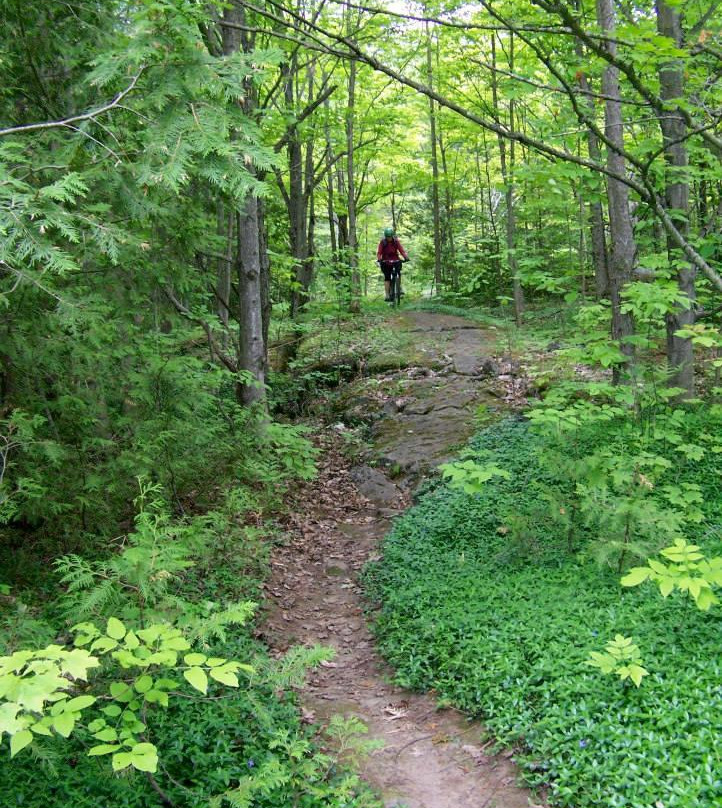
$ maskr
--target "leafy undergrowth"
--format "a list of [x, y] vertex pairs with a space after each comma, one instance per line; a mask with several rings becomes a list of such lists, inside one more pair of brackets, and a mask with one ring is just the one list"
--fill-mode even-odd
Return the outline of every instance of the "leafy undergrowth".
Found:
[[[650, 584], [627, 591], [620, 586], [617, 571], [594, 563], [584, 551], [591, 537], [581, 533], [572, 549], [552, 519], [538, 519], [534, 531], [508, 530], [516, 515], [533, 512], [541, 490], [564, 487], [538, 453], [539, 441], [522, 421], [507, 421], [486, 430], [471, 442], [472, 453], [509, 471], [512, 477], [488, 482], [480, 494], [470, 495], [437, 482], [430, 484], [417, 505], [396, 523], [384, 546], [383, 559], [367, 570], [368, 593], [382, 604], [375, 626], [382, 652], [397, 670], [397, 682], [416, 689], [434, 689], [441, 699], [481, 717], [500, 742], [517, 746], [525, 778], [531, 784], [551, 784], [551, 801], [562, 806], [676, 807], [721, 805], [722, 795], [718, 739], [722, 730], [722, 673], [718, 650], [722, 619], [718, 608], [704, 614], [679, 595], [663, 600]], [[584, 661], [617, 634], [634, 636], [650, 674], [639, 688], [588, 668]], [[706, 520], [693, 538], [711, 553], [719, 551], [719, 468], [713, 459], [694, 472], [705, 493]], [[592, 440], [609, 440], [609, 425]]]
[[[259, 601], [272, 536], [255, 528], [252, 509], [243, 517], [243, 496], [232, 492], [221, 509], [184, 522], [161, 522], [152, 539], [161, 550], [170, 542], [184, 560], [172, 576], [162, 570], [147, 583], [151, 591], [163, 579], [173, 582], [165, 598], [158, 594], [154, 610], [176, 619], [207, 655], [250, 661], [255, 672], [241, 678], [239, 689], [230, 689], [211, 681], [204, 696], [185, 687], [179, 675], [166, 709], [148, 708], [148, 738], [159, 750], [159, 768], [152, 776], [130, 769], [114, 773], [109, 756], [88, 756], [89, 749], [98, 743], [89, 730], [79, 725], [68, 739], [56, 735], [39, 737], [10, 762], [7, 742], [0, 743], [0, 806], [96, 808], [159, 808], [170, 803], [178, 808], [277, 808], [291, 804], [306, 808], [373, 808], [379, 804], [346, 763], [349, 749], [363, 748], [365, 727], [336, 722], [320, 740], [301, 722], [293, 693], [310, 665], [329, 655], [321, 649], [291, 649], [281, 661], [269, 658], [266, 648], [253, 638], [253, 626], [225, 621], [223, 605], [243, 597]], [[106, 603], [90, 596], [98, 588], [73, 590], [44, 605], [25, 606], [16, 591], [2, 586], [0, 596], [0, 652], [66, 641], [68, 621], [77, 622], [93, 606], [92, 616], [100, 620], [109, 610], [128, 620], [137, 618], [133, 604], [121, 592]], [[196, 521], [205, 526], [203, 547], [182, 543]], [[283, 493], [274, 477], [271, 489]], [[124, 671], [118, 674], [123, 680], [132, 674]], [[56, 576], [49, 576], [60, 591]]]

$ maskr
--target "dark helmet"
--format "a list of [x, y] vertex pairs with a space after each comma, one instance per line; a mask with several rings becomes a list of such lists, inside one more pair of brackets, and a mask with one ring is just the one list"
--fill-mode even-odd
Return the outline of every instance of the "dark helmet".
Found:
[[394, 236], [394, 231], [392, 228], [388, 227], [384, 229], [384, 235], [386, 238], [390, 238]]

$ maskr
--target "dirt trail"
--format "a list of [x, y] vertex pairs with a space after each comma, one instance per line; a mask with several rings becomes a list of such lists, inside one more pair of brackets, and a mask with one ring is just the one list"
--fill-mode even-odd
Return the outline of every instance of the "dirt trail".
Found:
[[399, 316], [398, 325], [415, 333], [438, 371], [421, 368], [397, 373], [404, 386], [401, 398], [390, 396], [372, 429], [373, 442], [384, 460], [406, 475], [394, 484], [376, 468], [351, 466], [339, 450], [338, 428], [331, 428], [324, 442], [324, 462], [319, 479], [301, 495], [309, 512], [295, 516], [289, 526], [290, 541], [273, 553], [271, 578], [267, 590], [271, 605], [263, 629], [266, 640], [279, 651], [295, 644], [322, 644], [336, 649], [335, 661], [314, 671], [301, 695], [305, 715], [323, 724], [334, 714], [358, 716], [369, 728], [370, 737], [382, 740], [385, 746], [367, 759], [362, 774], [382, 795], [387, 808], [527, 808], [535, 803], [530, 793], [516, 785], [516, 771], [510, 754], [490, 755], [482, 726], [449, 709], [438, 709], [433, 696], [410, 693], [391, 684], [392, 672], [375, 652], [372, 636], [364, 620], [358, 575], [365, 562], [376, 557], [379, 543], [394, 518], [410, 504], [405, 486], [453, 452], [473, 432], [472, 414], [479, 403], [499, 402], [501, 395], [483, 369], [490, 350], [490, 335], [461, 318], [412, 312]]

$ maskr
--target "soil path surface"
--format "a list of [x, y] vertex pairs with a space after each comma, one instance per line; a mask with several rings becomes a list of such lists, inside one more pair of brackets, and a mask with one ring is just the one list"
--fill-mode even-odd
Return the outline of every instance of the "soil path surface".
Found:
[[[295, 644], [320, 644], [335, 648], [335, 659], [313, 672], [300, 696], [306, 718], [324, 725], [333, 714], [358, 717], [369, 729], [369, 736], [384, 743], [366, 759], [361, 774], [380, 792], [387, 808], [525, 808], [535, 804], [532, 794], [518, 786], [512, 754], [492, 755], [482, 726], [449, 709], [439, 709], [432, 694], [422, 695], [406, 691], [392, 684], [393, 673], [375, 652], [373, 638], [367, 626], [358, 576], [365, 562], [378, 557], [379, 544], [394, 518], [410, 505], [409, 487], [461, 445], [474, 430], [474, 412], [504, 405], [503, 399], [515, 396], [514, 371], [493, 358], [493, 335], [458, 317], [411, 312], [399, 315], [394, 325], [412, 333], [418, 352], [428, 355], [428, 363], [389, 374], [373, 402], [364, 402], [380, 466], [355, 466], [343, 453], [342, 423], [334, 424], [321, 439], [323, 456], [319, 478], [299, 495], [299, 507], [305, 507], [289, 522], [289, 542], [273, 551], [271, 578], [267, 586], [270, 606], [263, 630], [266, 640], [280, 652]], [[393, 468], [397, 475], [392, 482], [379, 468]], [[348, 405], [354, 407], [353, 390]]]

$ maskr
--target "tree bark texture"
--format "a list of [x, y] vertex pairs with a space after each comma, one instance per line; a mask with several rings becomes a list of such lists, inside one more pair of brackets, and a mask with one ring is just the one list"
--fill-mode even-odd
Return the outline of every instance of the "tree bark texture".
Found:
[[[672, 384], [684, 389], [686, 397], [694, 395], [694, 360], [693, 345], [690, 339], [675, 336], [678, 330], [694, 323], [694, 310], [696, 269], [688, 263], [674, 243], [668, 237], [667, 242], [670, 261], [676, 268], [678, 288], [689, 303], [678, 306], [666, 315], [667, 345], [668, 362], [672, 372]], [[689, 184], [687, 147], [684, 139], [687, 132], [686, 124], [680, 112], [671, 104], [669, 110], [659, 117], [667, 165], [665, 192], [666, 207], [673, 215], [678, 230], [686, 240], [689, 232]], [[679, 99], [683, 97], [684, 87], [684, 64], [679, 60], [670, 60], [659, 68], [660, 96], [663, 100]], [[657, 27], [660, 34], [673, 40], [677, 47], [683, 47], [683, 39], [680, 12], [662, 0], [657, 0]]]
[[[259, 221], [259, 199], [254, 195], [248, 194], [241, 208], [236, 214], [236, 228], [237, 250], [235, 258], [235, 267], [238, 284], [239, 303], [238, 307], [239, 329], [238, 352], [238, 368], [252, 373], [255, 384], [237, 384], [237, 398], [240, 403], [247, 405], [265, 401], [266, 343], [264, 339], [261, 249], [262, 237]], [[250, 37], [239, 29], [223, 26], [222, 31], [223, 54], [229, 55], [241, 49], [247, 51], [253, 50]], [[223, 20], [243, 27], [245, 17], [245, 11], [240, 6], [232, 5], [224, 9]], [[248, 115], [255, 114], [256, 92], [251, 82], [246, 80], [245, 89], [244, 112]]]
[[256, 197], [248, 195], [243, 209], [237, 216], [238, 247], [237, 260], [237, 271], [239, 287], [239, 317], [241, 325], [239, 332], [239, 366], [253, 375], [255, 383], [239, 385], [238, 397], [242, 404], [248, 405], [261, 401], [265, 398], [265, 346], [263, 338], [260, 246], [259, 237], [258, 202]]
[[[512, 140], [509, 145], [509, 160], [507, 164], [506, 140], [499, 134], [498, 141], [502, 178], [505, 188], [506, 220], [505, 226], [507, 262], [512, 281], [512, 285], [515, 321], [517, 326], [521, 326], [523, 317], [524, 305], [524, 297], [518, 271], [518, 265], [515, 252], [516, 242], [516, 214], [514, 202], [514, 184], [515, 144]], [[500, 114], [497, 75], [495, 69], [492, 72], [492, 97], [495, 114], [499, 120]], [[509, 103], [509, 128], [514, 129], [514, 102], [512, 98]], [[510, 35], [509, 70], [513, 73], [513, 35]], [[495, 37], [492, 36], [492, 66], [496, 68], [496, 54]]]
[[[357, 313], [360, 309], [361, 286], [358, 261], [356, 212], [356, 194], [354, 161], [355, 157], [354, 131], [355, 97], [357, 65], [356, 60], [351, 60], [349, 64], [348, 95], [348, 104], [346, 114], [346, 123], [347, 171], [346, 182], [348, 201], [348, 252], [351, 283], [350, 312]], [[350, 26], [350, 8], [349, 10], [349, 28]]]
[[[625, 339], [634, 334], [634, 322], [632, 316], [621, 309], [621, 296], [624, 285], [628, 283], [632, 276], [636, 254], [636, 247], [630, 210], [628, 186], [608, 175], [607, 189], [610, 235], [610, 249], [608, 257], [608, 283], [612, 312], [612, 337], [617, 341], [622, 352], [632, 361], [635, 349]], [[621, 152], [624, 148], [623, 121], [621, 104], [618, 100], [621, 92], [618, 69], [608, 64], [603, 71], [602, 90], [607, 99], [605, 103], [605, 134], [609, 142], [607, 149], [607, 167], [618, 176], [624, 175], [626, 171], [625, 159], [614, 147]], [[613, 40], [616, 24], [613, 0], [597, 0], [597, 14], [601, 29], [608, 37], [607, 46], [613, 54], [617, 46]], [[615, 367], [615, 380], [619, 381], [619, 372]]]
[[[436, 117], [436, 105], [433, 98], [429, 97], [430, 136], [431, 146], [432, 190], [433, 239], [434, 245], [434, 281], [437, 294], [441, 289], [443, 281], [441, 259], [441, 234], [439, 188], [439, 172], [437, 150]], [[427, 79], [429, 86], [433, 88], [433, 72], [431, 35], [428, 22], [426, 26], [427, 38]]]

